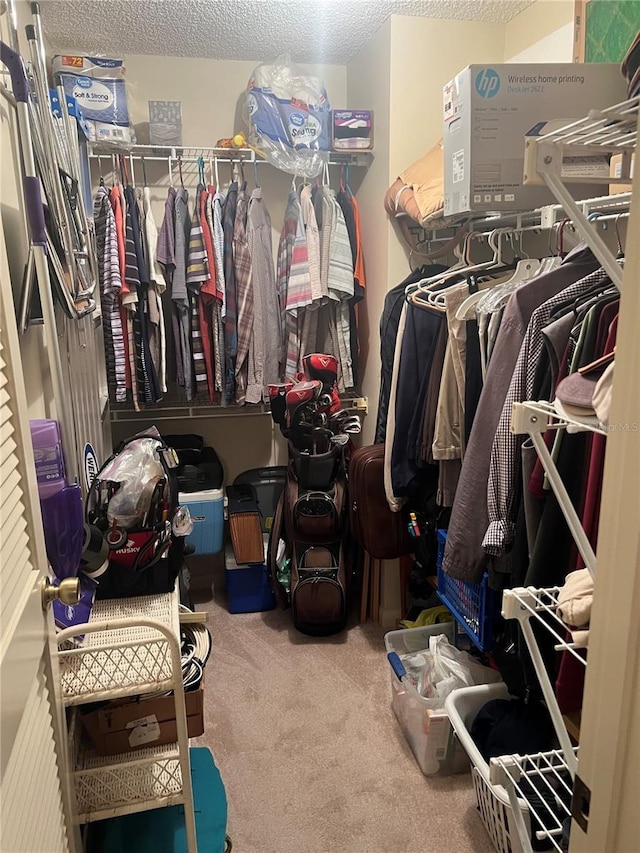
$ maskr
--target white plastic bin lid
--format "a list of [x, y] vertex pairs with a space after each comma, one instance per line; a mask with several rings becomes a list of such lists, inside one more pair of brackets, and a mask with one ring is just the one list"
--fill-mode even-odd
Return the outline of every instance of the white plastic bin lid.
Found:
[[212, 489], [193, 492], [179, 492], [179, 503], [183, 504], [191, 502], [205, 501], [222, 501], [224, 497], [223, 490], [221, 489]]

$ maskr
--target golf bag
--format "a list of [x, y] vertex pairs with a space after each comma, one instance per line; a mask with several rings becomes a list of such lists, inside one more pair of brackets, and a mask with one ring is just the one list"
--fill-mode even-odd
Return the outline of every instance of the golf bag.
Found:
[[269, 541], [268, 564], [276, 597], [282, 606], [291, 606], [295, 628], [301, 632], [313, 636], [325, 636], [340, 632], [346, 625], [352, 562], [347, 534], [347, 484], [343, 448], [334, 446], [326, 453], [312, 455], [299, 451], [289, 442], [289, 460], [286, 485], [277, 507]]

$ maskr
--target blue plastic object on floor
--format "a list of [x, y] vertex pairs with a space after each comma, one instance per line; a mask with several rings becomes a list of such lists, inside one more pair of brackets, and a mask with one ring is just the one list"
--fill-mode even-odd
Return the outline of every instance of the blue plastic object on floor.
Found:
[[[184, 810], [182, 806], [172, 806], [106, 820], [90, 825], [91, 833], [87, 847], [88, 853], [123, 853], [128, 850], [137, 853], [187, 853], [186, 833], [184, 822]], [[227, 816], [227, 804], [225, 788], [210, 750], [206, 748], [190, 748], [192, 782], [194, 794], [196, 827], [199, 851], [203, 853], [224, 853]]]

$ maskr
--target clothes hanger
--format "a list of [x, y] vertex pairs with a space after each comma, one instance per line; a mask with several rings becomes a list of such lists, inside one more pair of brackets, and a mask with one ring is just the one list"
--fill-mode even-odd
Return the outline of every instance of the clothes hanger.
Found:
[[129, 163], [131, 171], [131, 186], [135, 189], [136, 185], [135, 180], [134, 165], [133, 160], [133, 156], [129, 154]]
[[345, 163], [345, 184], [348, 195], [353, 198], [354, 194], [350, 187], [349, 176], [349, 165]]
[[259, 172], [257, 159], [254, 158], [253, 162], [254, 176], [254, 182], [255, 188], [260, 188]]
[[144, 187], [148, 189], [148, 182], [146, 170], [146, 163], [145, 158], [143, 155], [141, 158], [141, 162], [143, 177]]
[[[502, 248], [502, 238], [512, 229], [502, 228], [492, 230], [488, 237], [489, 246], [493, 249], [494, 253], [492, 260], [478, 265], [473, 269], [462, 270], [460, 274], [469, 274], [478, 272], [487, 273], [492, 270], [496, 271], [503, 265]], [[461, 304], [456, 311], [455, 318], [461, 321], [475, 318], [475, 305], [485, 296], [484, 292], [487, 286], [492, 286], [496, 283], [489, 280], [488, 282], [478, 283], [479, 290], [470, 294]], [[485, 285], [483, 288], [481, 284]]]
[[619, 260], [625, 257], [621, 239], [619, 229], [619, 222], [620, 218], [628, 216], [628, 214], [620, 213], [616, 216], [614, 221], [614, 225], [617, 242], [617, 252], [616, 259]]
[[206, 183], [206, 179], [204, 162], [204, 158], [201, 156], [199, 156], [197, 161], [198, 175], [198, 190], [205, 189]]
[[172, 157], [170, 156], [166, 159], [168, 159], [168, 170], [169, 184], [172, 189], [174, 187], [173, 178], [172, 161]]
[[[446, 310], [446, 302], [442, 295], [443, 285], [452, 278], [452, 284], [457, 283], [459, 277], [477, 268], [480, 264], [471, 264], [469, 256], [471, 241], [481, 235], [477, 232], [470, 231], [465, 237], [462, 253], [465, 262], [459, 267], [455, 265], [445, 272], [407, 287], [410, 292], [407, 296], [408, 301], [417, 306], [436, 310], [441, 312]], [[434, 288], [439, 288], [436, 294]]]
[[179, 174], [181, 186], [184, 190], [184, 182], [182, 166], [182, 160], [181, 156], [178, 156], [177, 160], [178, 164]]
[[463, 248], [461, 253], [457, 253], [455, 245], [453, 251], [458, 261], [444, 273], [439, 273], [433, 276], [429, 276], [409, 285], [405, 289], [405, 297], [408, 298], [419, 289], [424, 292], [430, 285], [436, 285], [441, 282], [445, 281], [450, 277], [456, 276], [459, 270], [468, 264], [467, 255], [468, 247], [471, 237], [474, 232], [467, 232], [463, 238]]
[[217, 155], [214, 159], [215, 183], [216, 192], [220, 192], [220, 185], [219, 170], [218, 159]]

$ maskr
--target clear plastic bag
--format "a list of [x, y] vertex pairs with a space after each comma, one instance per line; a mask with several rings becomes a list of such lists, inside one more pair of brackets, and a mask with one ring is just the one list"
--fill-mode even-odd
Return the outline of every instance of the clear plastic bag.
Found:
[[164, 470], [156, 452], [162, 440], [153, 427], [147, 434], [130, 442], [122, 453], [118, 454], [107, 468], [101, 473], [101, 478], [121, 485], [108, 504], [107, 515], [109, 523], [116, 521], [121, 528], [130, 529], [141, 524], [145, 515], [148, 511], [153, 491], [157, 484], [164, 480]]
[[331, 133], [331, 108], [323, 81], [319, 78], [308, 75], [285, 54], [270, 64], [262, 64], [256, 67], [247, 86], [246, 103], [252, 143], [261, 150], [272, 164], [283, 171], [309, 178], [317, 176], [328, 161]]
[[401, 656], [408, 676], [421, 696], [430, 701], [430, 710], [443, 710], [446, 697], [456, 689], [480, 684], [495, 683], [502, 679], [499, 673], [481, 664], [466, 652], [459, 650], [449, 642], [445, 635], [438, 635], [430, 638], [428, 650]]

